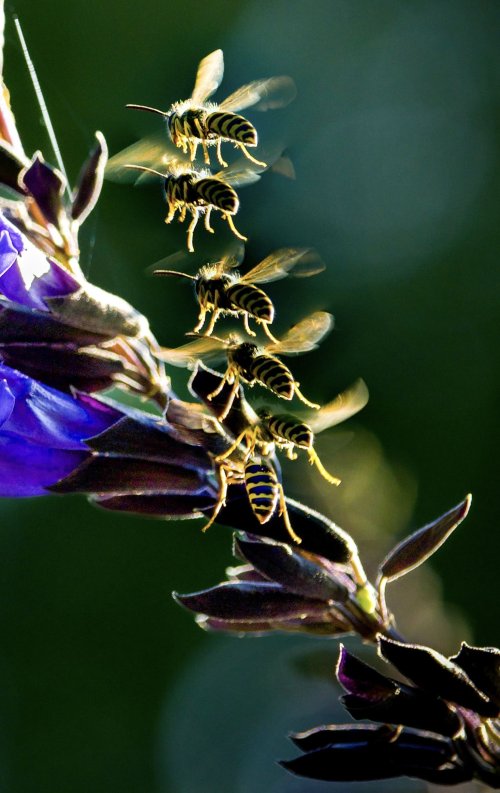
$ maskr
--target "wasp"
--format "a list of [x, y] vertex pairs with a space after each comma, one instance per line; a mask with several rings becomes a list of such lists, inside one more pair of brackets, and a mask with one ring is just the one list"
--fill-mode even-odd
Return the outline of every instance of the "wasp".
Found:
[[314, 447], [315, 435], [346, 420], [361, 410], [368, 402], [368, 389], [363, 379], [358, 379], [347, 389], [317, 411], [298, 417], [287, 414], [275, 413], [268, 408], [260, 408], [256, 413], [247, 407], [244, 412], [248, 425], [239, 433], [230, 447], [217, 457], [217, 461], [222, 461], [230, 456], [242, 443], [246, 443], [245, 459], [249, 459], [257, 449], [261, 455], [266, 457], [273, 454], [276, 449], [285, 453], [289, 460], [298, 459], [297, 449], [302, 449], [306, 451], [311, 465], [315, 465], [321, 475], [331, 484], [340, 485], [340, 479], [331, 475], [324, 467]]
[[247, 342], [242, 342], [237, 335], [232, 334], [226, 339], [215, 337], [201, 337], [187, 344], [175, 349], [162, 348], [157, 354], [161, 359], [174, 365], [194, 367], [199, 359], [218, 358], [225, 352], [227, 357], [227, 368], [217, 388], [207, 397], [209, 401], [221, 393], [226, 383], [232, 386], [226, 404], [217, 418], [221, 420], [227, 417], [239, 388], [239, 383], [243, 382], [251, 386], [257, 383], [266, 388], [282, 399], [289, 400], [296, 396], [309, 407], [319, 409], [320, 405], [310, 402], [301, 392], [298, 383], [289, 369], [274, 353], [287, 355], [301, 353], [315, 349], [320, 341], [333, 326], [333, 318], [328, 312], [318, 311], [310, 315], [292, 327], [279, 342], [267, 344], [263, 347]]
[[296, 96], [296, 88], [290, 77], [275, 77], [255, 81], [240, 88], [219, 104], [206, 101], [217, 89], [222, 81], [224, 70], [223, 52], [219, 49], [208, 55], [200, 62], [192, 94], [189, 99], [174, 103], [167, 112], [146, 105], [128, 104], [128, 108], [151, 112], [163, 116], [166, 121], [168, 135], [175, 146], [181, 148], [185, 155], [189, 153], [191, 162], [195, 161], [198, 145], [202, 146], [205, 164], [210, 165], [208, 146], [216, 146], [217, 158], [222, 168], [227, 166], [222, 157], [221, 144], [225, 141], [233, 142], [242, 152], [247, 159], [258, 165], [263, 165], [248, 152], [247, 147], [257, 147], [258, 137], [255, 127], [245, 118], [236, 112], [252, 106], [256, 109], [264, 110], [285, 106]]
[[[202, 329], [208, 312], [212, 312], [211, 319], [203, 335], [210, 336], [220, 316], [242, 316], [245, 330], [250, 337], [256, 335], [249, 325], [250, 316], [260, 325], [273, 344], [279, 343], [268, 328], [275, 318], [275, 307], [266, 293], [254, 284], [268, 283], [285, 277], [293, 271], [293, 275], [299, 277], [313, 275], [324, 270], [324, 265], [311, 249], [283, 248], [271, 254], [245, 274], [241, 276], [236, 269], [239, 263], [237, 254], [228, 254], [219, 261], [202, 266], [195, 276], [174, 270], [162, 269], [152, 269], [155, 275], [174, 276], [191, 280], [194, 286], [195, 294], [200, 309], [197, 324], [192, 332], [199, 333]], [[163, 261], [179, 260], [179, 254], [175, 254]]]
[[[247, 238], [236, 229], [233, 219], [239, 208], [239, 198], [233, 186], [249, 185], [261, 178], [256, 171], [233, 166], [214, 175], [208, 170], [199, 170], [192, 168], [186, 163], [171, 158], [166, 160], [166, 171], [162, 172], [146, 166], [137, 164], [125, 164], [120, 167], [161, 177], [168, 209], [165, 223], [170, 224], [178, 213], [178, 221], [183, 223], [188, 212], [192, 218], [187, 230], [187, 247], [190, 252], [194, 252], [193, 235], [199, 220], [203, 215], [205, 228], [209, 233], [215, 233], [210, 224], [211, 211], [215, 210], [221, 212], [222, 219], [226, 221], [233, 234], [245, 242]], [[118, 165], [126, 151], [116, 157], [111, 166], [111, 173]]]
[[231, 458], [220, 462], [218, 457], [218, 476], [220, 484], [218, 499], [208, 523], [203, 527], [203, 531], [207, 530], [216, 520], [218, 514], [225, 503], [229, 486], [235, 484], [239, 485], [243, 484], [253, 513], [261, 525], [266, 523], [273, 517], [278, 507], [278, 513], [283, 519], [285, 526], [291, 537], [297, 544], [301, 544], [301, 539], [294, 531], [288, 514], [283, 487], [273, 466], [269, 460], [265, 460], [258, 456], [246, 459], [243, 463], [235, 463]]

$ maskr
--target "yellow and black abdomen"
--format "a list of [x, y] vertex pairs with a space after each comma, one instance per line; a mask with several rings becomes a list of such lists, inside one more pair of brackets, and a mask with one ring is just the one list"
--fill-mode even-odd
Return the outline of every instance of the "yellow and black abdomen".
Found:
[[255, 461], [250, 461], [246, 463], [244, 471], [245, 482], [245, 486], [252, 510], [260, 523], [264, 524], [271, 518], [275, 511], [279, 495], [279, 487], [277, 477], [275, 471], [268, 465]]
[[272, 436], [279, 442], [280, 440], [291, 443], [297, 447], [307, 449], [311, 448], [314, 440], [314, 436], [310, 427], [306, 424], [298, 421], [292, 417], [284, 415], [271, 416], [265, 423]]
[[254, 126], [246, 119], [242, 116], [233, 113], [221, 111], [218, 111], [207, 114], [204, 120], [208, 132], [225, 139], [237, 142], [252, 147], [257, 145], [258, 139], [257, 132]]
[[231, 215], [235, 214], [239, 207], [239, 200], [236, 191], [228, 184], [218, 179], [212, 178], [206, 178], [198, 180], [195, 186], [197, 194], [205, 203], [213, 206], [225, 213]]
[[280, 360], [272, 356], [266, 355], [257, 355], [251, 362], [250, 370], [254, 378], [278, 396], [286, 400], [291, 400], [294, 394], [295, 386], [295, 382], [291, 372]]
[[234, 306], [256, 318], [265, 322], [272, 323], [274, 316], [274, 307], [270, 299], [263, 290], [251, 284], [245, 284], [237, 283], [226, 287], [226, 295], [229, 300]]

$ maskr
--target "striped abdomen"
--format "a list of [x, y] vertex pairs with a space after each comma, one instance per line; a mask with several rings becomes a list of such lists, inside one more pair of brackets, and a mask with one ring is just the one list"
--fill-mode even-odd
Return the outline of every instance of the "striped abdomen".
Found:
[[279, 495], [277, 476], [273, 469], [269, 466], [262, 463], [251, 461], [245, 465], [244, 473], [245, 479], [245, 486], [252, 510], [260, 523], [264, 524], [271, 518], [275, 511]]
[[266, 422], [267, 427], [275, 439], [279, 442], [280, 440], [289, 442], [296, 446], [307, 449], [312, 447], [314, 436], [312, 431], [308, 425], [300, 422], [293, 418], [285, 415], [271, 416]]
[[249, 369], [254, 378], [278, 396], [287, 400], [291, 400], [294, 394], [295, 381], [289, 369], [278, 359], [265, 354], [256, 356], [251, 362]]
[[212, 178], [205, 178], [196, 182], [195, 188], [198, 195], [204, 202], [213, 206], [230, 215], [235, 214], [239, 206], [239, 200], [236, 191], [228, 184], [218, 179]]
[[206, 127], [209, 132], [222, 138], [238, 142], [250, 147], [256, 146], [258, 141], [256, 128], [249, 121], [242, 116], [233, 113], [221, 111], [217, 111], [208, 114], [205, 118]]
[[237, 283], [226, 287], [226, 295], [229, 300], [234, 306], [256, 318], [269, 323], [273, 322], [274, 316], [274, 308], [272, 303], [268, 296], [260, 289], [254, 285]]

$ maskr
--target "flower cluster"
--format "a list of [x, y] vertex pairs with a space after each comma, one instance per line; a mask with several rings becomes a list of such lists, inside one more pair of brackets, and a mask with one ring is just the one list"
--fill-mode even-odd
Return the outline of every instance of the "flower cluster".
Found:
[[357, 724], [327, 725], [293, 735], [292, 739], [304, 753], [294, 760], [282, 762], [284, 767], [296, 774], [331, 781], [378, 779], [402, 776], [409, 776], [444, 785], [458, 784], [477, 778], [494, 788], [500, 788], [499, 756], [500, 749], [500, 651], [494, 648], [475, 648], [464, 643], [456, 657], [446, 658], [428, 647], [402, 643], [380, 635], [378, 645], [381, 658], [392, 664], [411, 684], [404, 683], [381, 673], [341, 648], [337, 671], [338, 680], [348, 693], [341, 700], [354, 720], [368, 719], [370, 723]]
[[[325, 517], [285, 495], [277, 452], [293, 460], [302, 451], [330, 485], [340, 481], [325, 469], [314, 448], [314, 433], [350, 418], [367, 403], [366, 385], [360, 380], [321, 409], [304, 396], [288, 367], [276, 356], [313, 350], [333, 325], [327, 312], [316, 312], [297, 323], [278, 341], [270, 331], [275, 309], [265, 292], [254, 284], [279, 279], [295, 268], [300, 275], [314, 274], [322, 268], [307, 262], [308, 249], [280, 249], [240, 278], [234, 274], [234, 262], [222, 260], [192, 276], [200, 309], [197, 339], [174, 351], [159, 346], [145, 317], [124, 300], [86, 281], [79, 263], [78, 230], [100, 197], [108, 150], [101, 132], [72, 192], [62, 170], [47, 163], [38, 151], [31, 159], [24, 153], [6, 92], [0, 93], [0, 470], [0, 497], [23, 497], [82, 492], [101, 508], [163, 518], [201, 518], [234, 529], [233, 552], [239, 563], [227, 571], [228, 579], [200, 592], [175, 596], [204, 629], [254, 635], [276, 631], [299, 632], [327, 638], [351, 633], [377, 646], [382, 660], [390, 663], [409, 683], [385, 675], [342, 649], [336, 675], [347, 692], [342, 701], [353, 718], [370, 722], [323, 726], [292, 736], [303, 755], [281, 764], [294, 774], [326, 780], [361, 780], [408, 776], [450, 785], [475, 778], [500, 789], [499, 650], [465, 646], [449, 660], [432, 649], [406, 643], [386, 603], [386, 586], [420, 565], [443, 544], [468, 513], [471, 497], [395, 546], [381, 563], [374, 584], [367, 577], [354, 538]], [[164, 179], [170, 222], [177, 211], [182, 222], [189, 213], [188, 248], [192, 248], [194, 227], [201, 216], [209, 232], [211, 209], [217, 209], [238, 237], [232, 218], [240, 206], [232, 185], [251, 183], [266, 166], [251, 156], [245, 147], [258, 145], [256, 128], [236, 112], [252, 105], [262, 108], [284, 106], [294, 95], [290, 78], [271, 78], [246, 85], [218, 107], [207, 102], [223, 77], [222, 53], [219, 49], [201, 61], [192, 98], [166, 112], [134, 105], [165, 116], [171, 141], [187, 155], [180, 168], [170, 151]], [[221, 144], [231, 140], [256, 167], [232, 168], [215, 175], [197, 170], [195, 160], [199, 144], [209, 165], [207, 146], [217, 145], [217, 159], [222, 163]], [[312, 410], [296, 417], [277, 410], [254, 410], [246, 400], [242, 384], [264, 386], [283, 402], [296, 397]], [[235, 336], [211, 337], [216, 321], [226, 315], [243, 319], [246, 335], [253, 338], [249, 317], [262, 327], [268, 339], [263, 347]], [[177, 400], [165, 370], [165, 361], [195, 369], [189, 383], [194, 402]], [[113, 386], [147, 399], [149, 411], [130, 407], [101, 393]], [[205, 367], [200, 361], [206, 352], [228, 358], [224, 376]], [[150, 171], [148, 164], [127, 163], [120, 154], [112, 166]], [[204, 337], [199, 333], [209, 312], [213, 312]]]

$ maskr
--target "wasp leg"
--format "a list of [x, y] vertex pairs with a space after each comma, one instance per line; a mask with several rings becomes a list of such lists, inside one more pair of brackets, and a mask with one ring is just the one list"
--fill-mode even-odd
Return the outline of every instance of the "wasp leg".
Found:
[[210, 224], [210, 220], [211, 212], [213, 207], [212, 206], [208, 206], [205, 216], [205, 223], [204, 221], [205, 228], [208, 232], [213, 233], [214, 233], [214, 229], [212, 228]]
[[223, 160], [221, 151], [222, 139], [218, 137], [216, 151], [218, 161], [222, 166], [223, 168], [227, 167], [227, 163]]
[[294, 531], [291, 524], [286, 505], [285, 497], [283, 488], [281, 484], [278, 484], [279, 498], [279, 514], [283, 519], [286, 528], [291, 537], [296, 544], [301, 544], [302, 540]]
[[296, 381], [294, 384], [294, 391], [296, 396], [305, 404], [309, 407], [316, 409], [317, 409], [321, 408], [319, 404], [310, 402], [307, 398], [303, 396], [303, 395], [299, 389], [299, 385]]
[[206, 142], [206, 137], [204, 133], [203, 129], [200, 123], [199, 119], [195, 118], [195, 125], [202, 147], [204, 155], [204, 163], [210, 166], [210, 158]]
[[218, 496], [218, 499], [211, 516], [207, 524], [202, 528], [202, 532], [206, 532], [210, 526], [214, 523], [220, 511], [225, 504], [228, 486], [226, 470], [221, 466], [219, 470], [220, 488]]
[[216, 323], [222, 312], [222, 310], [218, 308], [214, 308], [214, 310], [208, 327], [204, 335], [209, 337], [212, 333], [214, 329]]
[[233, 384], [225, 407], [222, 413], [218, 417], [219, 420], [222, 421], [226, 418], [229, 413], [238, 390], [239, 386], [239, 378], [236, 376]]
[[198, 322], [194, 329], [193, 330], [194, 333], [198, 333], [201, 329], [204, 323], [207, 311], [205, 307], [200, 307], [200, 311], [198, 317]]
[[189, 139], [188, 143], [189, 147], [190, 157], [190, 162], [195, 162], [198, 145], [198, 141], [190, 139]]
[[[245, 437], [249, 435], [249, 430], [247, 429], [241, 432], [227, 450], [221, 454], [214, 458], [216, 462], [220, 462], [224, 460], [230, 456], [238, 447]], [[249, 446], [245, 452], [245, 460], [249, 457], [255, 446], [255, 441], [252, 446], [252, 440], [250, 440]]]
[[332, 475], [326, 470], [321, 462], [319, 457], [314, 449], [310, 447], [307, 451], [310, 464], [316, 466], [320, 474], [331, 484], [338, 486], [342, 482], [339, 478]]
[[222, 217], [225, 221], [226, 220], [230, 228], [237, 238], [238, 238], [246, 242], [248, 238], [244, 236], [239, 232], [238, 231], [234, 225], [234, 223], [231, 215], [227, 214], [223, 214]]
[[264, 331], [267, 336], [273, 343], [278, 344], [279, 344], [279, 341], [274, 336], [271, 332], [269, 328], [269, 323], [266, 322], [261, 320], [260, 323], [263, 327]]
[[255, 164], [261, 166], [266, 167], [267, 164], [261, 161], [259, 161], [250, 154], [243, 143], [237, 143], [237, 145], [241, 150], [246, 158], [248, 159]]
[[186, 217], [187, 210], [187, 206], [185, 205], [183, 205], [181, 211], [180, 209], [179, 219], [178, 219], [180, 223], [184, 222], [184, 221]]
[[[290, 445], [286, 447], [286, 452], [285, 452], [288, 459], [292, 461], [296, 460], [298, 456], [294, 449], [292, 445]], [[283, 449], [285, 448], [284, 446]]]
[[193, 240], [193, 236], [194, 230], [198, 222], [199, 218], [199, 214], [198, 210], [192, 210], [193, 218], [188, 228], [187, 235], [187, 247], [190, 252], [194, 252]]
[[243, 319], [244, 324], [244, 328], [247, 334], [251, 336], [256, 336], [256, 333], [250, 329], [249, 324], [249, 316], [247, 312], [244, 312], [244, 321]]
[[174, 220], [176, 211], [176, 207], [175, 203], [171, 203], [173, 204], [169, 204], [169, 209], [167, 217], [165, 219], [165, 224], [169, 224]]
[[222, 379], [217, 387], [214, 391], [207, 395], [207, 399], [210, 401], [216, 396], [221, 393], [226, 382], [232, 384], [234, 381], [233, 377], [234, 377], [233, 373], [230, 366], [226, 371]]

